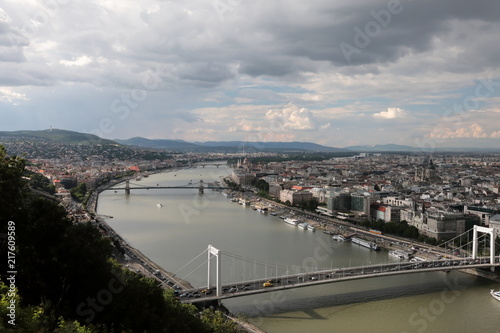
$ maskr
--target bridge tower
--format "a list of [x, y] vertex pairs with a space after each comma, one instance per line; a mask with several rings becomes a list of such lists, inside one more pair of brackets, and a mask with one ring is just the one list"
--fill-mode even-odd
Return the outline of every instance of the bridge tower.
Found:
[[125, 186], [125, 194], [128, 195], [130, 194], [130, 187], [129, 180], [127, 180]]
[[[496, 236], [495, 229], [491, 228], [487, 228], [475, 225], [474, 224], [473, 233], [473, 248], [472, 259], [476, 259], [477, 258], [478, 246], [478, 232], [484, 233], [488, 233], [490, 237], [490, 263], [495, 263], [495, 244]], [[491, 271], [494, 272], [495, 267], [491, 267]]]
[[204, 192], [204, 187], [203, 180], [200, 180], [199, 185], [199, 194], [203, 194]]
[[212, 287], [211, 286], [211, 258], [213, 254], [216, 258], [216, 296], [220, 298], [222, 295], [222, 281], [221, 277], [222, 267], [222, 254], [220, 250], [210, 245], [208, 247], [208, 270], [207, 289]]

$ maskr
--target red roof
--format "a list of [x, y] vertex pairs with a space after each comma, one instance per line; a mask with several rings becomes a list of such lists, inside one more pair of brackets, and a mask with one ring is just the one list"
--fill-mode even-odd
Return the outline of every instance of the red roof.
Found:
[[291, 189], [300, 190], [312, 189], [314, 187], [303, 186], [299, 186], [295, 185], [291, 187], [293, 188]]

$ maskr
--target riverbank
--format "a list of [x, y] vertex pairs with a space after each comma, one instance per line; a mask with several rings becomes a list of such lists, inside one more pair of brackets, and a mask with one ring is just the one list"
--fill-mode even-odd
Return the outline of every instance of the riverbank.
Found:
[[[90, 205], [87, 206], [87, 210], [95, 216], [95, 220], [101, 230], [104, 230], [107, 236], [119, 243], [124, 253], [115, 253], [115, 258], [119, 262], [126, 268], [132, 271], [157, 280], [164, 288], [177, 289], [191, 289], [194, 287], [188, 282], [176, 277], [174, 273], [169, 272], [150, 259], [140, 251], [131, 245], [126, 241], [112, 228], [107, 224], [105, 218], [97, 214], [97, 209], [99, 194], [108, 188], [123, 182], [137, 178], [137, 174], [132, 174], [118, 179], [114, 179], [98, 187], [89, 201]], [[149, 172], [148, 175], [160, 173], [177, 171], [177, 169], [165, 169]]]

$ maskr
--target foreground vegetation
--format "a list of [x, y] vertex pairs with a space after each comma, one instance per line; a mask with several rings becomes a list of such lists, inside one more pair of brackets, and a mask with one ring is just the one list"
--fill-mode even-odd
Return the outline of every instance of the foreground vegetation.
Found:
[[[2, 274], [0, 284], [0, 332], [7, 332], [137, 332], [238, 332], [237, 325], [224, 317], [221, 313], [210, 310], [200, 311], [192, 305], [181, 304], [174, 296], [172, 292], [161, 289], [156, 281], [125, 270], [112, 259], [111, 254], [114, 248], [110, 239], [104, 236], [95, 228], [87, 224], [75, 224], [66, 217], [66, 211], [56, 202], [33, 195], [23, 177], [25, 173], [25, 160], [18, 157], [7, 157], [4, 147], [0, 146], [0, 197], [0, 234], [9, 234], [11, 242], [16, 242], [12, 248], [5, 238], [0, 240], [0, 254], [2, 258], [13, 257], [12, 267], [3, 267], [2, 272], [17, 270], [16, 274]], [[14, 306], [16, 318], [12, 321], [12, 310]]]

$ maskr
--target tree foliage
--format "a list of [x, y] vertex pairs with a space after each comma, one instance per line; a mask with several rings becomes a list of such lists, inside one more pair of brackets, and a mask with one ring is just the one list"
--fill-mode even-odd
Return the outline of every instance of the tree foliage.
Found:
[[35, 173], [31, 175], [29, 182], [30, 187], [34, 189], [46, 192], [50, 194], [54, 194], [55, 192], [55, 186], [44, 176], [38, 173]]
[[374, 229], [378, 230], [386, 234], [395, 235], [417, 240], [421, 236], [418, 229], [414, 226], [409, 225], [406, 221], [396, 222], [386, 222], [382, 220], [372, 221], [366, 220], [361, 222], [361, 225], [367, 228]]
[[269, 191], [269, 183], [262, 179], [258, 179], [260, 180], [256, 180], [254, 186], [260, 191], [262, 191], [268, 193]]
[[310, 199], [310, 200], [300, 202], [299, 207], [304, 210], [314, 212], [318, 206], [318, 201], [314, 199]]
[[87, 187], [85, 183], [81, 183], [77, 185], [77, 186], [70, 190], [70, 192], [73, 198], [79, 202], [83, 202], [84, 201], [87, 194]]

